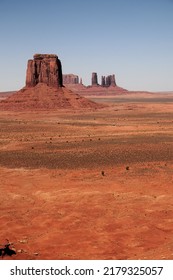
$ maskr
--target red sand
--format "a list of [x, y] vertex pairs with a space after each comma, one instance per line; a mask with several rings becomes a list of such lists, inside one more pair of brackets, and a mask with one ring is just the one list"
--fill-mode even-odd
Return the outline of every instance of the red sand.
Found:
[[[144, 103], [118, 103], [100, 110], [90, 112], [72, 111], [66, 112], [62, 110], [38, 112], [18, 111], [1, 111], [0, 116], [0, 202], [1, 220], [0, 243], [4, 243], [6, 238], [13, 242], [17, 254], [4, 259], [173, 259], [173, 159], [173, 103]], [[105, 175], [101, 175], [103, 170]]]

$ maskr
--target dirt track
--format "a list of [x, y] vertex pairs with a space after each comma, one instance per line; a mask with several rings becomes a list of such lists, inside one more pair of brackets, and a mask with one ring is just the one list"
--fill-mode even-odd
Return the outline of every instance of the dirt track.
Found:
[[150, 103], [119, 103], [111, 107], [91, 112], [27, 112], [0, 112], [0, 202], [1, 220], [0, 243], [4, 243], [6, 238], [13, 242], [17, 252], [11, 259], [173, 259], [173, 140], [173, 103], [158, 104]]

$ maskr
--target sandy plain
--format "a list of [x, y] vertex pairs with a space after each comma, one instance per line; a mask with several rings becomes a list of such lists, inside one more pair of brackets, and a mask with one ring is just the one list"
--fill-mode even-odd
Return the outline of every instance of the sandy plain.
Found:
[[[6, 256], [4, 259], [105, 259], [173, 259], [173, 96], [155, 96], [149, 99], [147, 95], [140, 96], [135, 95], [131, 99], [123, 97], [110, 99], [104, 97], [101, 101], [110, 106], [99, 110], [91, 111], [56, 111], [24, 112], [0, 111], [0, 221], [1, 225], [0, 238], [1, 245], [8, 239], [14, 244], [17, 254], [10, 257]], [[92, 97], [95, 101], [100, 102], [97, 97]]]

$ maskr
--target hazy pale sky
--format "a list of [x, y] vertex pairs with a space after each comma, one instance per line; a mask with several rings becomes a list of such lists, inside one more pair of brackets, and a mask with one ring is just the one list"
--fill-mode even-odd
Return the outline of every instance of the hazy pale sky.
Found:
[[35, 53], [52, 53], [57, 54], [62, 63], [63, 71], [64, 74], [71, 73], [79, 75], [83, 79], [83, 83], [88, 86], [91, 82], [91, 72], [98, 72], [99, 83], [101, 75], [115, 74], [118, 85], [129, 90], [134, 90], [169, 91], [173, 90], [173, 0], [86, 0], [0, 0], [0, 91], [16, 90], [22, 88], [25, 84], [25, 80], [27, 60], [32, 58]]

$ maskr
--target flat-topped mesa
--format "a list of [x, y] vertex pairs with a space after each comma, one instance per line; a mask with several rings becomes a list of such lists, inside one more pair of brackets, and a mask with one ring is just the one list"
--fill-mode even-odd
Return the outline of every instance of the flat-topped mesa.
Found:
[[63, 74], [63, 84], [79, 84], [79, 79], [78, 75], [70, 74]]
[[62, 70], [61, 61], [59, 60], [57, 55], [53, 54], [35, 54], [32, 59], [28, 60], [26, 76], [26, 87], [33, 87], [37, 85], [39, 83], [43, 83], [49, 86], [54, 87], [63, 87]]
[[50, 58], [57, 58], [59, 57], [55, 54], [37, 54], [33, 55], [33, 58], [36, 59]]

